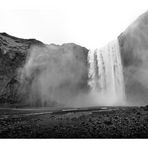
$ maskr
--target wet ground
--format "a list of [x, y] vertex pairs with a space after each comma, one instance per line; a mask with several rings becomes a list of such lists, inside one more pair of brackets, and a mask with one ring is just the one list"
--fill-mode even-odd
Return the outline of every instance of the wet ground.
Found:
[[148, 138], [148, 109], [145, 107], [92, 107], [88, 108], [79, 108], [75, 109], [71, 108], [39, 108], [26, 109], [12, 108], [0, 108], [0, 138]]

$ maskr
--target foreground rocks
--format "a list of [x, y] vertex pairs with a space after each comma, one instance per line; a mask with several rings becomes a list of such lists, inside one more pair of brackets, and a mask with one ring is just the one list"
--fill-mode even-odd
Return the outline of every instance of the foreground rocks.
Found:
[[[35, 115], [17, 118], [19, 117], [14, 118], [4, 119], [0, 119], [0, 138], [148, 138], [148, 111], [144, 108], [132, 107], [121, 107], [117, 108], [112, 108], [109, 110], [100, 111], [100, 110], [91, 111], [77, 112], [61, 113], [55, 114]], [[7, 111], [4, 113], [8, 113], [8, 109]]]

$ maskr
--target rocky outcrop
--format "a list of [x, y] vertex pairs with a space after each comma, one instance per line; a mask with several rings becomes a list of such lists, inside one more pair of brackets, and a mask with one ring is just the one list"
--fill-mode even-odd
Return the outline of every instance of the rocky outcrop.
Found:
[[[57, 48], [65, 53], [64, 52], [70, 51], [75, 59], [75, 60], [79, 61], [78, 65], [73, 66], [72, 68], [76, 69], [77, 72], [77, 66], [79, 69], [79, 63], [82, 63], [85, 67], [89, 66], [87, 64], [87, 58], [88, 50], [85, 48], [72, 43], [66, 44], [60, 45], [62, 46], [52, 44], [50, 45], [46, 45], [39, 41], [34, 39], [22, 39], [11, 36], [5, 33], [0, 33], [0, 104], [17, 104], [21, 105], [21, 104], [29, 102], [29, 94], [30, 94], [32, 90], [30, 88], [32, 81], [28, 81], [22, 84], [22, 82], [20, 76], [20, 69], [22, 69], [27, 62], [28, 58], [31, 54], [31, 50], [35, 48], [39, 48], [41, 50], [46, 47], [47, 48], [48, 46], [48, 50], [54, 50], [52, 49]], [[81, 77], [81, 81], [77, 82], [73, 87], [77, 88], [77, 91], [86, 91], [87, 89], [87, 79], [88, 79], [87, 75], [87, 71], [85, 70]], [[40, 104], [37, 99], [36, 101], [38, 101], [32, 105], [34, 105], [38, 104], [39, 106]], [[23, 90], [25, 86], [25, 90], [22, 94], [22, 88]], [[78, 74], [80, 74], [79, 71]]]

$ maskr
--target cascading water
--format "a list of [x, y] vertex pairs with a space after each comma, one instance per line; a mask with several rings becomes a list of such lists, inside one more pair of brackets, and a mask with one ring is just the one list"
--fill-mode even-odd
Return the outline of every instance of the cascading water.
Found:
[[122, 65], [120, 52], [118, 40], [117, 40], [110, 42], [108, 45], [100, 49], [92, 50], [89, 51], [89, 54], [88, 59], [90, 67], [89, 68], [89, 85], [91, 89], [91, 93], [94, 94], [95, 94], [95, 102], [101, 105], [123, 105], [125, 102], [125, 93], [124, 82]]

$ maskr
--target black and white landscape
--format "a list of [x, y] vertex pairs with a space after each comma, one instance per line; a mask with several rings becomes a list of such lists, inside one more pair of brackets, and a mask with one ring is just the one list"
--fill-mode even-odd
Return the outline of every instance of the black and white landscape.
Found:
[[101, 48], [93, 49], [88, 49], [74, 43], [65, 43], [61, 45], [51, 44], [46, 44], [35, 39], [24, 39], [12, 36], [6, 33], [0, 33], [0, 138], [148, 138], [148, 51], [148, 12], [143, 14], [115, 39], [105, 46]]

